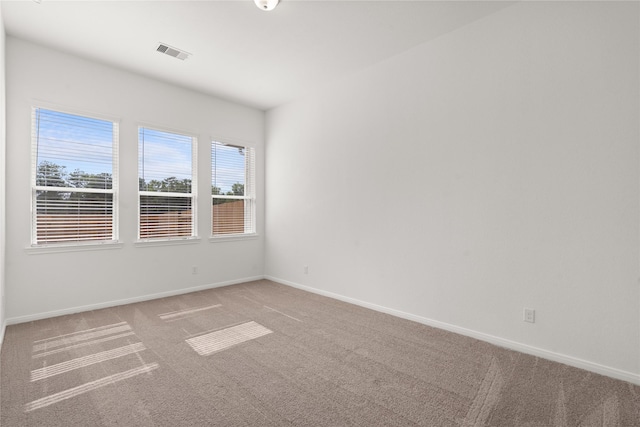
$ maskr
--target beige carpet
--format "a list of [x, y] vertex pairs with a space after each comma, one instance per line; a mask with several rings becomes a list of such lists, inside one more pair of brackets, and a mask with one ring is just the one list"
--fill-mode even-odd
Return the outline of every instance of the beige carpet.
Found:
[[499, 348], [486, 343], [266, 281], [260, 281], [8, 327], [1, 353], [0, 377], [0, 425], [7, 426], [442, 426], [640, 426], [640, 387], [556, 363]]

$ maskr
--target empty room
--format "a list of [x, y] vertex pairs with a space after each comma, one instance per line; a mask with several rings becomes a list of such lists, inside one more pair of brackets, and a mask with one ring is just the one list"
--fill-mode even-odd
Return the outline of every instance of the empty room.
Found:
[[0, 426], [640, 426], [640, 1], [520, 1], [338, 0], [118, 1], [0, 0]]

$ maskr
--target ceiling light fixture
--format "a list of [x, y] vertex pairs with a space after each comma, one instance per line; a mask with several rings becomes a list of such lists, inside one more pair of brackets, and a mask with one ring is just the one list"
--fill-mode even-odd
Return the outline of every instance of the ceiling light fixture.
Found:
[[266, 11], [270, 11], [274, 9], [278, 4], [280, 0], [254, 0], [256, 6], [262, 10]]

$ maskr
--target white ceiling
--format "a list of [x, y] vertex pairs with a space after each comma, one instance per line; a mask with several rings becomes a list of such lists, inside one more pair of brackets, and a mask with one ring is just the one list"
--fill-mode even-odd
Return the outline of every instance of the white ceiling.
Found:
[[[376, 63], [509, 6], [512, 2], [403, 0], [389, 1], [283, 0], [273, 12], [260, 11], [251, 0], [205, 1], [67, 1], [41, 0], [40, 4], [32, 0], [1, 0], [6, 34], [199, 91], [262, 109], [269, 109], [296, 98], [335, 79]], [[159, 41], [192, 53], [191, 57], [183, 61], [155, 52]]]

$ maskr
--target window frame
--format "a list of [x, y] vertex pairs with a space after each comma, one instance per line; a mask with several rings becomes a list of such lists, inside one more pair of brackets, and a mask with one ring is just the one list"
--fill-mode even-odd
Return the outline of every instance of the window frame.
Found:
[[[140, 123], [137, 127], [137, 185], [137, 239], [135, 242], [136, 246], [154, 246], [171, 244], [194, 243], [199, 240], [198, 233], [198, 217], [197, 213], [198, 195], [198, 136], [192, 132], [144, 123]], [[140, 132], [142, 129], [173, 134], [191, 138], [191, 193], [185, 193], [163, 192], [153, 191], [141, 191], [139, 186], [141, 154], [140, 145]], [[177, 236], [141, 237], [141, 196], [162, 197], [170, 197], [191, 198], [191, 236]]]
[[[30, 175], [30, 245], [27, 249], [35, 253], [55, 251], [60, 252], [109, 248], [117, 248], [122, 246], [119, 237], [119, 153], [120, 131], [120, 120], [107, 115], [94, 113], [56, 105], [52, 105], [41, 102], [37, 102], [31, 105], [31, 144]], [[66, 115], [109, 122], [112, 124], [111, 154], [111, 189], [93, 189], [87, 188], [42, 186], [37, 185], [39, 141], [40, 132], [36, 128], [36, 117], [40, 109]], [[37, 191], [52, 191], [70, 193], [99, 194], [111, 194], [111, 239], [72, 240], [38, 243], [38, 222]]]
[[[256, 182], [256, 149], [255, 145], [249, 142], [237, 139], [218, 137], [214, 136], [210, 138], [210, 185], [213, 185], [215, 169], [214, 168], [213, 152], [215, 143], [240, 148], [244, 148], [250, 155], [245, 157], [244, 196], [218, 195], [210, 194], [209, 205], [209, 229], [210, 231], [209, 242], [218, 242], [249, 239], [258, 237], [257, 226], [257, 209]], [[249, 227], [245, 224], [245, 231], [241, 233], [214, 234], [213, 223], [213, 200], [216, 199], [230, 199], [245, 200], [245, 211], [248, 205], [250, 210], [249, 219]], [[247, 218], [247, 214], [245, 212], [245, 222]]]

